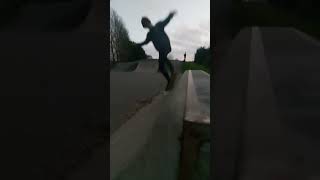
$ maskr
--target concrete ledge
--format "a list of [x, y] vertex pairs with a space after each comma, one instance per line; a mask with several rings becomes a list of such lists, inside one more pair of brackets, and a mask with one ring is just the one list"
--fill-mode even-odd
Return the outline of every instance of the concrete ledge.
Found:
[[163, 95], [158, 95], [153, 101], [150, 105], [144, 108], [139, 112], [131, 119], [113, 134], [110, 138], [110, 179], [114, 179], [118, 176], [120, 172], [127, 168], [137, 157], [142, 150], [143, 152], [143, 148], [148, 141], [148, 137], [151, 133], [152, 127], [156, 119], [159, 114], [158, 108], [159, 108], [162, 102]]
[[184, 130], [189, 133], [188, 137], [190, 135], [197, 138], [201, 141], [205, 140], [206, 141], [210, 139], [210, 81], [210, 76], [206, 72], [199, 70], [190, 70], [187, 72], [188, 76], [187, 96], [186, 99], [186, 108], [184, 120]]
[[[199, 169], [198, 165], [201, 165], [197, 163], [201, 155], [201, 158], [203, 154], [202, 152], [203, 148], [200, 148], [205, 144], [210, 144], [211, 129], [210, 124], [210, 76], [206, 73], [202, 71], [190, 71], [190, 70], [185, 73], [188, 74], [188, 81], [186, 103], [186, 110], [183, 125], [183, 136], [180, 175], [179, 179], [183, 180], [196, 179], [207, 176], [210, 172], [203, 172], [196, 174], [196, 169]], [[205, 162], [209, 162], [209, 158], [208, 160], [205, 154]], [[209, 166], [209, 164], [205, 164], [204, 166]]]
[[[186, 106], [186, 111], [185, 120], [188, 121], [196, 123], [210, 124], [210, 114], [203, 109], [200, 99], [200, 96], [203, 95], [207, 98], [210, 99], [210, 94], [200, 94], [200, 92], [197, 92], [196, 89], [197, 87], [195, 86], [194, 79], [192, 74], [195, 73], [199, 73], [204, 75], [205, 76], [200, 78], [204, 78], [206, 82], [196, 86], [202, 86], [202, 88], [208, 88], [210, 93], [210, 76], [209, 76], [203, 71], [190, 71], [190, 70], [186, 73], [188, 73], [188, 85], [187, 89]], [[196, 79], [197, 81], [200, 79]]]

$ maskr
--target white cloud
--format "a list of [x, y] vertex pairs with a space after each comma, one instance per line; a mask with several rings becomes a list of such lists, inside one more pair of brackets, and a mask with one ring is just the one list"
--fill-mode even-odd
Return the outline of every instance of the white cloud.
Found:
[[[210, 21], [208, 20], [206, 21], [202, 21], [198, 24], [194, 26], [189, 26], [185, 24], [180, 24], [175, 27], [171, 27], [167, 32], [168, 35], [170, 39], [172, 48], [172, 52], [170, 54], [175, 58], [179, 58], [177, 59], [183, 60], [183, 55], [185, 51], [187, 54], [187, 60], [193, 60], [194, 56], [195, 53], [198, 48], [203, 46], [208, 47], [210, 44]], [[149, 45], [144, 48], [146, 52], [146, 53], [151, 55], [155, 58], [158, 58], [158, 53], [154, 48], [151, 42]]]
[[[114, 8], [123, 19], [128, 29], [131, 40], [138, 42], [144, 41], [148, 30], [143, 29], [140, 22], [141, 16], [148, 16], [151, 20], [154, 23], [165, 18], [171, 10], [177, 10], [177, 14], [168, 25], [166, 28], [166, 32], [167, 32], [171, 41], [172, 49], [172, 55], [177, 58], [182, 59], [185, 51], [187, 51], [187, 58], [192, 59], [197, 48], [203, 46], [208, 46], [210, 43], [210, 0], [133, 0], [111, 0], [110, 6]], [[143, 47], [148, 55], [149, 54], [156, 58], [158, 57], [158, 53], [151, 43]]]
[[209, 20], [207, 21], [202, 21], [198, 24], [194, 26], [189, 26], [185, 24], [181, 24], [174, 29], [169, 32], [168, 33], [169, 36], [171, 41], [172, 51], [173, 56], [180, 58], [178, 59], [183, 59], [183, 56], [184, 52], [187, 52], [187, 59], [189, 60], [193, 60], [194, 56], [195, 53], [198, 48], [203, 46], [208, 47], [210, 44], [210, 22]]

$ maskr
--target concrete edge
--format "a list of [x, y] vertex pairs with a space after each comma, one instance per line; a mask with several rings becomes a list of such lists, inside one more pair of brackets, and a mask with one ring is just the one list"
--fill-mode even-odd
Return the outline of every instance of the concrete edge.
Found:
[[189, 70], [184, 73], [188, 73], [188, 78], [187, 93], [185, 119], [187, 121], [198, 123], [206, 124], [210, 124], [210, 117], [202, 112], [200, 106], [201, 108], [199, 101], [198, 101], [193, 78], [192, 75], [192, 70]]
[[[110, 179], [116, 178], [119, 173], [123, 170], [136, 158], [143, 147], [147, 142], [148, 136], [152, 130], [152, 126], [156, 119], [160, 111], [158, 109], [162, 101], [164, 95], [160, 94], [153, 99], [152, 103], [146, 106], [141, 109], [129, 120], [123, 125], [115, 132], [113, 134], [110, 138]], [[145, 128], [139, 129], [133, 128], [138, 125], [139, 125]]]
[[[179, 180], [192, 180], [196, 178], [203, 178], [208, 176], [207, 172], [203, 172], [199, 174], [199, 168], [201, 168], [199, 164], [199, 159], [202, 154], [203, 156], [202, 149], [203, 144], [210, 142], [211, 127], [210, 124], [210, 117], [202, 111], [201, 107], [196, 90], [192, 73], [192, 69], [185, 72], [187, 76], [187, 84], [186, 105], [185, 115], [183, 123], [183, 127], [181, 149], [181, 154], [180, 167]], [[201, 71], [203, 73], [209, 75], [205, 72]]]

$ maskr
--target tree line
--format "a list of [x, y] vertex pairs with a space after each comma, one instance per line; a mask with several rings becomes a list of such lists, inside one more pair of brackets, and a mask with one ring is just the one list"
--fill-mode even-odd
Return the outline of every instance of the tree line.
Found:
[[117, 13], [115, 10], [111, 9], [110, 14], [110, 54], [111, 64], [113, 64], [117, 62], [124, 62], [133, 61], [146, 58], [147, 56], [144, 50], [140, 47], [135, 45], [135, 43], [130, 40], [128, 32], [122, 19]]
[[209, 46], [209, 48], [202, 47], [198, 48], [195, 54], [194, 61], [196, 63], [202, 65], [206, 67], [211, 67], [211, 61], [212, 63], [211, 56], [211, 46]]

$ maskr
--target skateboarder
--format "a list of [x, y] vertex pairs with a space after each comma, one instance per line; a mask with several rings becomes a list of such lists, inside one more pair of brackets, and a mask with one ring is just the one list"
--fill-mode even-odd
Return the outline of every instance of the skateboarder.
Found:
[[184, 63], [186, 60], [186, 51], [184, 54]]
[[[170, 89], [174, 79], [174, 69], [170, 61], [168, 60], [167, 55], [171, 52], [171, 48], [170, 41], [164, 29], [169, 22], [176, 13], [176, 11], [171, 11], [167, 18], [162, 21], [159, 22], [154, 25], [151, 22], [147, 17], [142, 17], [141, 22], [143, 27], [149, 29], [149, 31], [146, 38], [144, 42], [136, 44], [142, 46], [148, 44], [151, 40], [155, 48], [159, 53], [159, 71], [163, 74], [167, 81], [167, 85], [166, 90]], [[169, 65], [168, 66], [170, 70], [171, 76], [170, 78], [168, 71], [166, 70], [165, 65]]]

